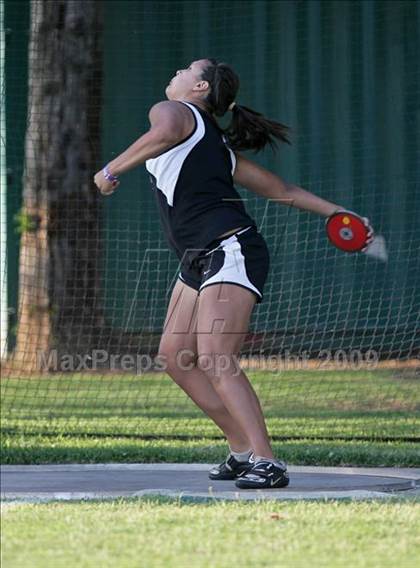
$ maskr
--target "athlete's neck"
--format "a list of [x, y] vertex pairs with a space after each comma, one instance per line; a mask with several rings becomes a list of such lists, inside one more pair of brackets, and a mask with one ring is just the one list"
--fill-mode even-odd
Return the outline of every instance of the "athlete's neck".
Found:
[[208, 113], [208, 112], [205, 105], [202, 101], [196, 99], [194, 100], [184, 98], [183, 101], [186, 102], [193, 104], [198, 107], [205, 112]]

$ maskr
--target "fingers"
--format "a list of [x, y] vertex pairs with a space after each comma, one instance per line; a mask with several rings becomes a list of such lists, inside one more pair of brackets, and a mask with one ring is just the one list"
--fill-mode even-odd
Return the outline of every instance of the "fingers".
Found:
[[103, 195], [108, 195], [112, 194], [115, 190], [120, 184], [119, 180], [118, 182], [112, 182], [112, 184], [110, 186], [109, 184], [105, 187], [99, 187], [100, 193]]
[[101, 194], [105, 196], [108, 195], [112, 194], [115, 190], [120, 184], [120, 182], [118, 181], [112, 181], [112, 182], [107, 180], [102, 176], [97, 174], [94, 178], [94, 182], [96, 186], [99, 190]]
[[366, 217], [362, 217], [364, 224], [368, 230], [367, 235], [366, 241], [366, 245], [361, 250], [361, 252], [366, 252], [369, 246], [373, 241], [375, 237], [374, 229], [373, 228], [370, 223], [370, 220]]
[[362, 218], [365, 225], [368, 230], [367, 236], [369, 237], [374, 235], [374, 230], [370, 223], [370, 220], [366, 217], [364, 217]]
[[365, 252], [369, 246], [374, 240], [375, 236], [374, 232], [372, 228], [371, 227], [369, 231], [367, 234], [366, 244], [364, 248], [361, 249], [361, 252]]
[[366, 217], [362, 217], [362, 219], [364, 223], [367, 228], [372, 229], [372, 227], [370, 223], [370, 220]]

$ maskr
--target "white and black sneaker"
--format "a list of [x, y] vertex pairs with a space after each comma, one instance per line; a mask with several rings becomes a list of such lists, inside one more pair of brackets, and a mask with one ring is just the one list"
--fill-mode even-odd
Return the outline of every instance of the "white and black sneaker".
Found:
[[289, 477], [286, 464], [282, 462], [273, 463], [272, 461], [264, 460], [260, 460], [255, 462], [252, 468], [238, 479], [235, 484], [238, 488], [245, 489], [273, 489], [285, 487], [289, 484]]
[[212, 468], [209, 472], [209, 478], [213, 480], [232, 480], [237, 478], [242, 475], [251, 470], [254, 464], [252, 452], [248, 460], [243, 462], [235, 459], [235, 457], [229, 454], [225, 461], [218, 465]]

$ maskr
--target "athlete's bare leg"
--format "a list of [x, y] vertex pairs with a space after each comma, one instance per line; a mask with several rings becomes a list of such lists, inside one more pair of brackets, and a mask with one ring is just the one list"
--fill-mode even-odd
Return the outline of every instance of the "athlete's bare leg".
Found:
[[197, 345], [199, 357], [197, 365], [204, 371], [234, 420], [241, 428], [250, 442], [255, 455], [274, 458], [267, 430], [259, 401], [245, 373], [239, 368], [237, 356], [248, 331], [250, 317], [256, 301], [255, 295], [249, 290], [239, 286], [230, 284], [215, 284], [204, 288], [200, 293], [197, 324]]
[[213, 387], [213, 383], [203, 371], [196, 366], [197, 358], [197, 348], [196, 319], [198, 304], [198, 292], [178, 279], [173, 290], [168, 308], [162, 337], [160, 343], [159, 354], [166, 365], [167, 372], [173, 379], [187, 394], [217, 425], [224, 432], [230, 447], [233, 451], [242, 452], [251, 448], [250, 442], [237, 423], [226, 408], [219, 395]]

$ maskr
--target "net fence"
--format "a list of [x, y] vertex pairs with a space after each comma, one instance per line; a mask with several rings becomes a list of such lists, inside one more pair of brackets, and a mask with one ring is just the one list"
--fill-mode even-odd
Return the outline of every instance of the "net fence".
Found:
[[243, 188], [237, 189], [269, 245], [271, 264], [263, 302], [255, 308], [239, 361], [259, 394], [273, 437], [388, 439], [413, 440], [417, 438], [420, 285], [419, 272], [419, 5], [415, 2], [170, 1], [142, 2], [45, 1], [11, 2], [2, 3], [2, 408], [3, 426], [8, 433], [78, 433], [98, 435], [216, 437], [221, 434], [172, 381], [156, 359], [169, 298], [179, 271], [178, 261], [162, 237], [154, 198], [143, 166], [125, 175], [117, 192], [110, 199], [99, 196], [92, 183], [93, 174], [148, 129], [147, 112], [154, 103], [164, 98], [164, 88], [176, 69], [207, 55], [229, 62], [242, 79], [238, 101], [293, 127], [293, 147], [250, 157], [276, 173], [318, 195], [368, 216], [377, 232], [385, 237], [389, 254], [387, 263], [362, 254], [348, 255], [331, 247], [325, 236], [324, 219], [256, 196]]

